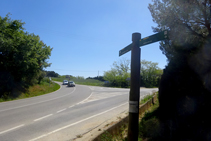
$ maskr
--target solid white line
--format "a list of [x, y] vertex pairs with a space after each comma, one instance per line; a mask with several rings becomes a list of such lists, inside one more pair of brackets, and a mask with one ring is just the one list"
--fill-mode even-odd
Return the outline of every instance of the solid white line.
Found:
[[103, 112], [97, 114], [84, 119], [76, 122], [63, 127], [55, 130], [46, 134], [44, 134], [36, 138], [29, 140], [30, 141], [35, 141], [49, 135], [57, 132], [70, 127], [77, 124], [90, 119], [103, 114], [110, 111], [120, 107], [126, 104], [128, 104], [128, 102], [125, 103], [120, 105], [112, 108]]
[[92, 100], [91, 100], [85, 103], [96, 101], [101, 99], [94, 99]]
[[59, 113], [66, 110], [66, 108], [58, 111], [56, 112]]
[[90, 96], [82, 101], [78, 103], [77, 103], [74, 105], [68, 107], [71, 108], [77, 105], [82, 103], [92, 96], [93, 92], [92, 92]]
[[64, 97], [71, 94], [75, 91], [76, 88], [74, 86], [74, 89], [71, 93], [58, 97], [50, 99], [43, 101], [35, 103], [30, 104], [17, 107], [10, 108], [8, 109], [0, 110], [0, 112], [6, 111], [14, 109], [16, 109], [24, 107], [38, 104], [50, 101]]
[[34, 121], [38, 121], [48, 117], [53, 115], [54, 114], [50, 114], [45, 116], [44, 116], [40, 118], [34, 120]]
[[88, 99], [92, 96], [93, 92], [92, 92], [90, 96], [84, 100], [76, 104], [77, 105], [82, 103]]
[[114, 95], [106, 97], [100, 97], [100, 96], [97, 98], [90, 100], [84, 103], [87, 103], [100, 100], [113, 97], [123, 95], [127, 95], [125, 94], [120, 94], [118, 95]]
[[73, 105], [71, 106], [68, 107], [71, 108], [75, 106], [76, 105]]
[[17, 126], [13, 128], [0, 132], [0, 135], [7, 132], [14, 130], [23, 126], [25, 125], [23, 124], [18, 126]]

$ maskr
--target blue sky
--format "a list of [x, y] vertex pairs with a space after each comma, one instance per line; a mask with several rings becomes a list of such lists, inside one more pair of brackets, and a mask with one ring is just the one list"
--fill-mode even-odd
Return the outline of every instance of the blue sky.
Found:
[[[51, 67], [46, 68], [45, 70], [54, 71], [62, 75], [69, 74], [75, 76], [93, 77], [97, 76], [99, 70], [99, 75], [103, 75], [105, 70], [106, 71], [110, 70], [114, 61], [118, 61], [123, 58], [127, 59], [131, 59], [131, 52], [129, 52], [120, 57], [119, 56], [119, 51], [131, 43], [132, 33], [137, 32], [141, 33], [142, 38], [149, 36], [154, 34], [151, 27], [157, 25], [152, 20], [151, 14], [148, 9], [148, 4], [152, 2], [150, 0], [97, 0], [17, 0], [2, 0], [0, 3], [1, 7], [0, 12], [0, 16], [4, 17], [9, 12], [11, 13], [10, 18], [21, 20], [27, 24], [23, 25], [27, 32], [39, 35], [41, 40], [47, 45], [53, 47], [49, 62], [52, 63]], [[145, 60], [159, 63], [159, 67], [163, 69], [167, 63], [165, 55], [163, 55], [159, 48], [159, 42], [141, 47], [141, 59], [145, 59]]]

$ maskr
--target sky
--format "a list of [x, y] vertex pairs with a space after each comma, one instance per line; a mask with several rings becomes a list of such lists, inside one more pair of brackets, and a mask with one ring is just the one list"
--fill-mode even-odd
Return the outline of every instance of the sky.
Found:
[[[152, 16], [147, 6], [153, 1], [149, 0], [74, 0], [0, 0], [0, 16], [4, 17], [10, 12], [10, 18], [14, 20], [20, 20], [25, 23], [24, 27], [27, 32], [39, 35], [41, 40], [48, 46], [53, 48], [50, 58], [46, 61], [53, 64], [44, 70], [53, 71], [61, 75], [68, 75], [90, 77], [103, 76], [104, 72], [110, 70], [114, 61], [119, 61], [122, 59], [131, 59], [131, 51], [119, 57], [119, 51], [128, 45], [132, 43], [132, 33], [137, 32], [141, 33], [141, 38], [147, 37], [153, 34], [152, 26], [156, 27], [158, 25], [152, 21]], [[167, 64], [167, 58], [162, 53], [159, 47], [159, 42], [157, 42], [141, 47], [141, 60], [144, 59], [148, 61], [157, 62], [160, 68], [164, 69]]]

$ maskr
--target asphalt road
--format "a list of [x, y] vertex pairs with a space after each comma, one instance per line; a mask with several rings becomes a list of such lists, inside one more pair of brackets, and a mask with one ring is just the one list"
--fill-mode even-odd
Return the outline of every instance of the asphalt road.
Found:
[[[32, 141], [39, 140], [47, 141], [45, 140], [54, 141], [64, 141], [73, 139], [87, 132], [96, 127], [103, 122], [114, 116], [120, 112], [125, 111], [128, 107], [129, 89], [113, 88], [100, 87], [77, 85], [76, 83], [76, 87], [67, 87], [58, 83], [62, 86], [58, 91], [48, 94], [36, 97], [13, 101], [0, 103], [0, 141]], [[157, 90], [158, 89], [140, 89], [140, 98]]]

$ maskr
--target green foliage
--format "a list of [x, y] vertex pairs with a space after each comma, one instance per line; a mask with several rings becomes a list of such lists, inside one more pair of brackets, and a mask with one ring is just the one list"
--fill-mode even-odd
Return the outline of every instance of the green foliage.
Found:
[[104, 79], [110, 83], [106, 84], [109, 86], [116, 87], [123, 87], [125, 88], [129, 86], [129, 82], [128, 79], [130, 76], [129, 69], [130, 65], [130, 61], [125, 59], [123, 59], [118, 62], [114, 62], [112, 67], [111, 70], [107, 71], [104, 72]]
[[[111, 70], [107, 71], [104, 72], [104, 80], [108, 81], [109, 82], [107, 85], [107, 86], [118, 87], [122, 87], [126, 88], [129, 87], [130, 81], [130, 68], [129, 70], [130, 64], [130, 60], [123, 59], [118, 62], [114, 62], [112, 67]], [[141, 63], [141, 74], [140, 72], [141, 80], [141, 86], [146, 87], [158, 87], [161, 76], [163, 72], [158, 66], [158, 63], [154, 63], [150, 61], [142, 60]]]
[[17, 90], [16, 93], [19, 93], [17, 97], [12, 97], [8, 95], [5, 95], [0, 98], [0, 102], [9, 101], [14, 100], [27, 98], [41, 95], [45, 94], [58, 90], [60, 87], [60, 85], [56, 83], [50, 82], [50, 86], [49, 83], [49, 79], [47, 78], [43, 78], [40, 83], [41, 84], [32, 85], [34, 86], [28, 86], [30, 87], [26, 90], [28, 91], [22, 92]]
[[49, 59], [50, 54], [52, 49], [41, 41], [39, 35], [29, 34], [28, 32], [24, 32], [24, 28], [23, 27], [24, 23], [19, 20], [11, 20], [8, 15], [5, 17], [0, 17], [0, 96], [4, 93], [11, 93], [12, 89], [18, 85], [20, 87], [27, 87], [37, 82], [40, 82], [43, 77], [43, 73], [40, 71], [51, 65], [47, 63], [46, 59]]
[[[160, 123], [158, 118], [159, 114], [158, 111], [159, 103], [157, 100], [156, 103], [145, 113], [143, 117], [139, 123], [139, 138], [142, 139], [148, 138], [148, 140], [152, 141], [161, 140], [159, 139], [160, 135]], [[158, 96], [157, 93], [156, 96]]]
[[113, 67], [117, 70], [118, 74], [118, 75], [122, 75], [124, 73], [129, 73], [130, 69], [130, 60], [128, 60], [124, 58], [120, 60], [118, 61], [120, 62], [116, 62], [116, 60], [113, 64]]
[[142, 60], [141, 63], [141, 86], [148, 87], [157, 87], [159, 86], [159, 82], [162, 74], [163, 73], [162, 68], [161, 70], [158, 66], [158, 63], [154, 63], [150, 61]]
[[182, 52], [186, 54], [190, 54], [194, 51], [201, 47], [205, 42], [208, 39], [206, 38], [211, 36], [210, 20], [211, 16], [210, 13], [210, 9], [211, 1], [205, 0], [153, 0], [153, 4], [149, 4], [149, 9], [153, 18], [153, 21], [159, 25], [153, 28], [154, 32], [158, 32], [164, 29], [169, 29], [170, 33], [169, 40], [161, 41], [160, 48], [165, 55], [170, 60], [176, 56], [177, 54]]
[[98, 86], [103, 86], [104, 83], [101, 81], [93, 79], [70, 79], [73, 81], [77, 84], [85, 85]]
[[40, 84], [43, 79], [46, 75], [46, 72], [42, 71], [39, 71], [38, 75], [37, 73], [37, 78], [36, 79], [38, 80], [38, 84]]
[[143, 104], [153, 97], [153, 95], [148, 95], [144, 97], [140, 102], [140, 104]]
[[46, 72], [46, 76], [49, 77], [59, 77], [59, 74], [53, 71], [44, 71]]
[[110, 133], [106, 131], [101, 137], [101, 140], [104, 141], [114, 141], [113, 137]]
[[129, 85], [127, 79], [128, 78], [130, 77], [129, 73], [122, 72], [122, 74], [120, 75], [118, 75], [118, 71], [115, 69], [113, 68], [109, 71], [104, 72], [104, 79], [107, 81], [109, 81], [108, 86], [119, 87], [128, 87]]
[[105, 81], [103, 77], [104, 76], [99, 76], [95, 77], [89, 77], [85, 79], [93, 79], [101, 81]]
[[124, 132], [128, 130], [126, 130], [127, 126], [125, 125], [124, 124], [121, 128], [121, 129], [117, 135], [113, 135], [110, 133], [106, 131], [106, 132], [102, 134], [100, 140], [103, 141], [127, 141], [127, 137], [126, 139], [125, 134], [128, 134]]
[[78, 76], [74, 78], [81, 80], [82, 80], [86, 79], [82, 76]]
[[211, 140], [208, 137], [211, 123], [210, 120], [210, 114], [205, 112], [210, 106], [210, 101], [211, 83], [211, 66], [210, 60], [211, 30], [210, 26], [211, 22], [211, 1], [209, 0], [153, 0], [153, 4], [148, 5], [154, 20], [158, 25], [154, 30], [156, 32], [167, 28], [170, 32], [169, 40], [162, 41], [160, 44], [160, 48], [167, 57], [169, 61], [169, 63], [165, 70], [160, 83], [159, 93], [160, 108], [159, 106], [160, 119], [162, 126], [162, 140]]
[[142, 120], [139, 126], [139, 132], [140, 130], [139, 134], [140, 132], [139, 136], [142, 138], [150, 138], [152, 141], [159, 137], [159, 120], [157, 118], [153, 117], [149, 118], [151, 119], [146, 120], [146, 121], [142, 119]]

